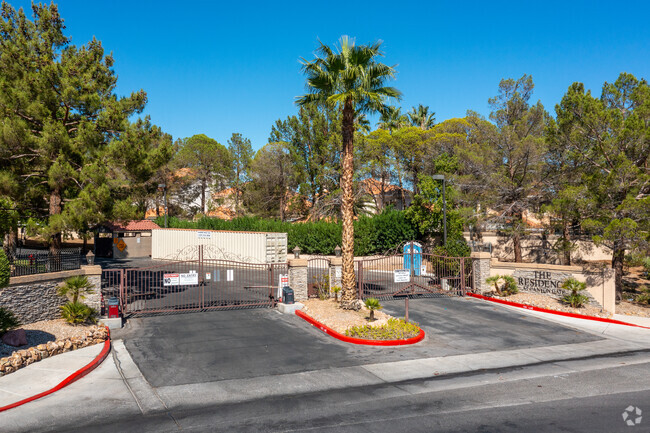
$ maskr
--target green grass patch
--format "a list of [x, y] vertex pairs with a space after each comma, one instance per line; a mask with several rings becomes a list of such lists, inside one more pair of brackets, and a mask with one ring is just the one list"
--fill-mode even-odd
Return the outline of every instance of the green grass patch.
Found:
[[387, 324], [377, 327], [373, 327], [369, 325], [351, 327], [345, 331], [345, 335], [351, 337], [370, 340], [395, 340], [406, 339], [415, 337], [420, 333], [420, 329], [417, 323], [413, 322], [406, 322], [402, 319], [389, 318]]

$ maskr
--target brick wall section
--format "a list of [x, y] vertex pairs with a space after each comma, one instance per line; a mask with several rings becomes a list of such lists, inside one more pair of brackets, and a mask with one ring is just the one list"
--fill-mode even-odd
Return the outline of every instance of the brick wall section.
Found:
[[293, 289], [295, 302], [296, 301], [308, 300], [308, 263], [307, 259], [291, 259], [288, 261], [289, 283], [290, 287]]
[[67, 278], [77, 275], [86, 275], [90, 283], [94, 285], [94, 294], [87, 296], [84, 302], [99, 312], [100, 304], [101, 272], [101, 266], [83, 266], [78, 270], [33, 275], [11, 278], [9, 286], [0, 290], [0, 305], [12, 311], [23, 325], [43, 320], [57, 319], [61, 317], [60, 307], [68, 301], [57, 295], [58, 288]]

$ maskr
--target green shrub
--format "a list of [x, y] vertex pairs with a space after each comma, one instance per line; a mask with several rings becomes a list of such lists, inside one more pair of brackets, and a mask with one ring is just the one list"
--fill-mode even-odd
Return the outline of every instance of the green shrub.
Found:
[[86, 294], [93, 294], [93, 285], [89, 283], [86, 276], [74, 276], [65, 280], [64, 284], [59, 287], [58, 294], [59, 296], [68, 297], [72, 303], [77, 303], [79, 299], [84, 299]]
[[496, 275], [486, 279], [486, 284], [493, 284], [496, 291], [499, 296], [507, 296], [518, 293], [518, 288], [515, 280], [512, 276], [508, 275]]
[[646, 286], [642, 286], [640, 289], [641, 293], [635, 297], [635, 301], [638, 303], [645, 304], [650, 304], [650, 289]]
[[352, 337], [373, 340], [395, 340], [411, 338], [416, 336], [420, 333], [420, 329], [417, 323], [413, 322], [406, 322], [402, 319], [389, 318], [387, 324], [381, 326], [373, 327], [369, 325], [351, 327], [345, 331], [345, 335]]
[[589, 298], [586, 296], [578, 293], [586, 289], [586, 283], [578, 281], [574, 278], [569, 278], [563, 282], [561, 286], [562, 289], [567, 290], [571, 292], [563, 297], [562, 301], [570, 305], [574, 308], [578, 308], [581, 307], [588, 302]]
[[650, 257], [645, 257], [642, 262], [642, 265], [644, 269], [645, 273], [647, 277], [650, 277]]
[[20, 325], [20, 323], [13, 313], [5, 307], [0, 307], [0, 335], [1, 335], [8, 331]]
[[80, 302], [69, 302], [64, 305], [60, 307], [62, 316], [64, 320], [71, 324], [95, 323], [96, 319], [95, 318], [96, 314], [95, 310], [88, 306]]
[[3, 249], [0, 248], [0, 288], [8, 286], [10, 277], [10, 266], [9, 261]]
[[316, 290], [316, 292], [320, 300], [325, 300], [329, 299], [330, 295], [329, 291], [329, 276], [328, 272], [324, 272], [319, 275], [315, 275], [313, 278], [313, 284]]
[[374, 298], [369, 298], [365, 300], [365, 305], [370, 311], [369, 319], [370, 321], [374, 321], [375, 319], [374, 314], [375, 310], [379, 310], [383, 308], [380, 303], [378, 299]]

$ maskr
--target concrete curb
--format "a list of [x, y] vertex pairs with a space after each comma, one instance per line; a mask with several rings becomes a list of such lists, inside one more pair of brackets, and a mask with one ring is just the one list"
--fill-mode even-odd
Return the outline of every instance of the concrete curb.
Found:
[[527, 305], [504, 300], [496, 299], [473, 293], [468, 293], [465, 295], [486, 301], [493, 302], [501, 304], [524, 309], [534, 311], [558, 315], [568, 317], [581, 319], [595, 321], [641, 328], [646, 329], [650, 329], [650, 327], [643, 326], [617, 320], [605, 318], [590, 316], [560, 311], [553, 310]]
[[110, 331], [107, 326], [108, 336], [107, 340], [105, 340], [103, 349], [91, 362], [73, 373], [54, 387], [50, 389], [6, 406], [0, 407], [0, 412], [2, 412], [25, 404], [51, 394], [71, 384], [80, 379], [92, 371], [103, 362], [108, 355], [111, 348]]
[[369, 340], [351, 337], [341, 334], [336, 331], [317, 321], [299, 310], [295, 310], [295, 314], [314, 326], [318, 328], [327, 334], [335, 338], [345, 342], [359, 345], [382, 346], [394, 346], [414, 344], [423, 340], [425, 336], [424, 330], [420, 329], [420, 333], [416, 336], [408, 339], [394, 340]]

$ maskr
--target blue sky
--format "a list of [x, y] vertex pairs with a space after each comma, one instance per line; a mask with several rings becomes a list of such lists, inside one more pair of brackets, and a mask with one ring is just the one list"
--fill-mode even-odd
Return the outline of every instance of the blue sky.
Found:
[[[356, 37], [358, 44], [383, 39], [386, 64], [397, 64], [398, 77], [392, 84], [404, 93], [400, 104], [405, 110], [420, 103], [431, 106], [438, 121], [463, 116], [468, 108], [489, 115], [488, 99], [496, 94], [499, 79], [531, 74], [535, 83], [534, 103], [539, 99], [551, 113], [572, 81], [581, 81], [598, 96], [603, 82], [613, 81], [624, 71], [650, 80], [650, 1], [609, 2], [523, 2], [405, 2], [357, 1], [299, 2], [129, 1], [115, 0], [99, 2], [64, 0], [57, 3], [74, 44], [81, 45], [96, 36], [115, 57], [115, 70], [119, 76], [117, 92], [123, 95], [142, 88], [148, 93], [149, 101], [145, 114], [177, 139], [202, 132], [224, 144], [234, 131], [250, 138], [256, 150], [267, 142], [272, 123], [296, 112], [294, 98], [304, 92], [304, 78], [300, 72], [299, 57], [312, 58], [319, 39], [330, 45], [344, 34]], [[29, 8], [30, 2], [10, 1], [13, 6]]]

